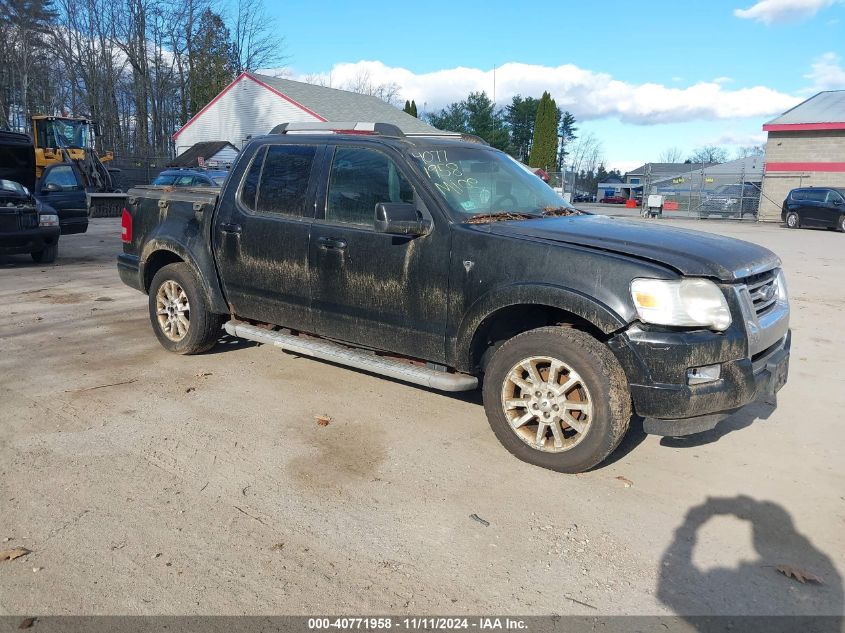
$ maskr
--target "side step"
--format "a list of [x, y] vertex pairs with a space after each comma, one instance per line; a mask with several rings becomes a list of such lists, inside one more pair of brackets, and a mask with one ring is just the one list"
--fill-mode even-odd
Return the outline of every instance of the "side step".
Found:
[[271, 344], [284, 350], [305, 356], [329, 361], [397, 379], [403, 381], [449, 392], [475, 390], [478, 385], [478, 379], [472, 375], [433, 370], [427, 367], [414, 365], [397, 360], [378, 356], [321, 339], [310, 339], [261, 328], [243, 322], [232, 320], [223, 325], [225, 330], [229, 335], [267, 344]]

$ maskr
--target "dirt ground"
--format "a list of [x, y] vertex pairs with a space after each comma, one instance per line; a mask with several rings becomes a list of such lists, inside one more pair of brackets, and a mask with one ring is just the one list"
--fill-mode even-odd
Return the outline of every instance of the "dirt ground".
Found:
[[[584, 614], [843, 614], [842, 576], [845, 571], [845, 342], [843, 334], [845, 235], [826, 231], [788, 231], [780, 226], [690, 221], [677, 223], [754, 241], [782, 255], [791, 291], [794, 336], [791, 374], [776, 411], [758, 404], [723, 422], [712, 432], [680, 440], [646, 436], [635, 426], [608, 463], [586, 474], [569, 477], [514, 460], [495, 440], [476, 395], [450, 396], [226, 338], [206, 356], [180, 357], [163, 351], [149, 327], [144, 296], [120, 283], [113, 258], [120, 248], [118, 220], [94, 220], [88, 235], [63, 238], [57, 266], [36, 265], [27, 257], [0, 257], [0, 550], [21, 546], [33, 553], [0, 564], [0, 614]], [[776, 570], [782, 564], [817, 575], [825, 584], [801, 583]], [[329, 426], [318, 426], [314, 415], [330, 415]]]

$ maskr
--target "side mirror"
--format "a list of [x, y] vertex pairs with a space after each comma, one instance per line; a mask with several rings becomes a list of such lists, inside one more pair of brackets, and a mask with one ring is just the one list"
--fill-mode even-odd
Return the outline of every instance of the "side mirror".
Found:
[[843, 204], [843, 201], [840, 199], [835, 199], [832, 201], [835, 206], [839, 206]]
[[420, 236], [426, 234], [430, 228], [429, 223], [423, 220], [414, 205], [409, 203], [378, 203], [375, 207], [375, 230], [382, 233], [413, 236]]
[[53, 182], [46, 184], [43, 190], [45, 194], [46, 193], [53, 192], [62, 190], [61, 189], [61, 187], [57, 184]]

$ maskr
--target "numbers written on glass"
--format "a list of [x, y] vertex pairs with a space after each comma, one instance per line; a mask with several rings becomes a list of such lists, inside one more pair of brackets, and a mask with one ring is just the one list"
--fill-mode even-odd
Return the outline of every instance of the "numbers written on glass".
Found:
[[449, 162], [447, 150], [429, 150], [431, 151], [412, 152], [412, 156], [422, 161], [427, 175], [434, 180], [434, 185], [443, 193], [450, 192], [461, 194], [478, 186], [478, 179], [470, 177], [466, 179], [460, 167], [456, 162]]

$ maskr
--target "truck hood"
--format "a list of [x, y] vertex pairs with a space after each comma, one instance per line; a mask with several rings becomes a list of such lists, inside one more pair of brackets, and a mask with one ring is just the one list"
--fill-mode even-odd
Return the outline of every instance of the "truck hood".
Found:
[[635, 221], [595, 215], [498, 222], [486, 226], [493, 234], [527, 237], [604, 250], [658, 263], [690, 276], [712, 277], [728, 282], [776, 267], [780, 264], [779, 258], [767, 249], [749, 242], [698, 231], [665, 226], [657, 223]]

